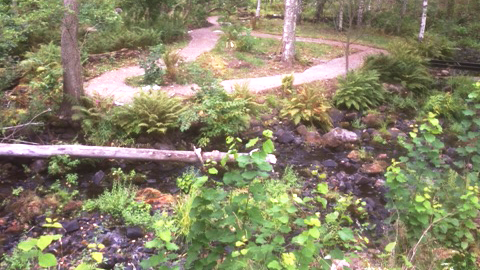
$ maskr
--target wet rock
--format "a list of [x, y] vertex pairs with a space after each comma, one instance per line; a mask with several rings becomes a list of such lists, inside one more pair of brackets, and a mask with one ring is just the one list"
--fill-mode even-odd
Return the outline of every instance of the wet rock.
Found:
[[96, 185], [100, 186], [105, 178], [106, 174], [101, 170], [97, 172], [96, 172], [92, 178], [92, 182]]
[[5, 218], [0, 218], [0, 226], [4, 226], [8, 223], [7, 222]]
[[349, 113], [345, 114], [344, 120], [347, 121], [352, 121], [356, 119], [358, 115], [357, 114], [356, 112], [351, 112], [353, 113]]
[[375, 114], [369, 113], [368, 115], [362, 118], [362, 122], [369, 128], [377, 128], [381, 127], [381, 126], [384, 121], [385, 120], [383, 116], [379, 114]]
[[399, 84], [385, 84], [387, 83], [383, 84], [383, 85], [386, 90], [395, 94], [402, 95], [406, 93], [407, 93], [407, 91], [405, 87], [403, 85]]
[[18, 234], [22, 232], [24, 228], [17, 220], [14, 220], [11, 224], [5, 231], [5, 233], [10, 234]]
[[334, 126], [338, 126], [343, 120], [345, 115], [345, 113], [337, 109], [333, 108], [329, 110], [328, 113], [332, 121], [332, 123]]
[[323, 143], [322, 136], [316, 131], [308, 131], [304, 136], [304, 140], [308, 145], [315, 146], [319, 146], [323, 145]]
[[390, 128], [388, 131], [391, 137], [391, 139], [396, 139], [400, 136], [406, 138], [407, 136], [407, 135], [397, 128], [393, 127], [395, 128]]
[[245, 137], [262, 137], [263, 130], [264, 130], [262, 126], [253, 126], [246, 131], [241, 134]]
[[64, 205], [64, 206], [62, 211], [66, 213], [74, 212], [78, 210], [81, 210], [83, 204], [82, 201], [71, 201]]
[[250, 123], [250, 127], [257, 127], [257, 126], [259, 127], [263, 126], [263, 123], [255, 118], [251, 118]]
[[324, 161], [323, 160], [322, 165], [328, 168], [333, 168], [337, 167], [338, 164], [333, 160], [331, 159], [329, 159]]
[[347, 143], [353, 143], [358, 141], [358, 136], [356, 133], [343, 129], [339, 128], [335, 128], [329, 132], [324, 135], [323, 135], [322, 139], [325, 146], [334, 148], [343, 145]]
[[303, 141], [301, 137], [295, 137], [293, 141], [294, 144], [296, 145], [300, 145], [304, 142]]
[[277, 137], [277, 141], [278, 141], [281, 143], [287, 144], [292, 142], [293, 141], [295, 137], [291, 131], [285, 131], [282, 129], [279, 130], [275, 132], [275, 136]]
[[350, 122], [340, 122], [340, 125], [338, 125], [342, 128], [346, 129], [350, 128], [351, 125]]
[[377, 179], [374, 185], [376, 187], [374, 188], [380, 189], [384, 187], [385, 187], [385, 181], [382, 179]]
[[361, 170], [363, 172], [367, 174], [383, 174], [388, 166], [388, 163], [382, 160], [377, 160], [370, 164], [366, 164], [362, 165]]
[[134, 226], [136, 227], [128, 227], [126, 231], [126, 234], [127, 238], [131, 239], [135, 239], [142, 238], [144, 235], [143, 230], [139, 227], [138, 227]]
[[360, 160], [360, 155], [358, 150], [353, 150], [346, 156], [350, 159], [355, 162], [359, 162]]
[[376, 159], [379, 160], [384, 160], [388, 159], [388, 155], [385, 153], [381, 153], [377, 155]]
[[47, 160], [43, 159], [38, 159], [34, 161], [30, 166], [31, 171], [38, 174], [39, 173], [41, 173], [47, 170], [48, 166], [48, 164]]
[[74, 232], [80, 229], [80, 226], [77, 219], [73, 220], [64, 222], [61, 223], [67, 234], [68, 233]]
[[169, 194], [165, 194], [160, 191], [156, 189], [150, 188], [145, 188], [141, 190], [139, 190], [136, 194], [136, 198], [134, 198], [138, 201], [142, 201], [151, 205], [153, 209], [158, 209], [168, 207], [172, 205], [174, 201], [174, 197], [173, 196]]
[[302, 125], [298, 126], [296, 130], [300, 135], [305, 136], [308, 132], [307, 127], [305, 125]]

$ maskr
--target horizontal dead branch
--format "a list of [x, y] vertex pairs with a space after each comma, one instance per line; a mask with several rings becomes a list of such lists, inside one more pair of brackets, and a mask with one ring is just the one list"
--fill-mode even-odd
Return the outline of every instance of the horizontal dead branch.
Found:
[[[202, 153], [199, 151], [182, 151], [162, 150], [139, 148], [106, 147], [100, 146], [68, 145], [37, 145], [15, 144], [10, 144], [0, 143], [0, 156], [24, 157], [33, 158], [46, 158], [58, 155], [67, 155], [79, 158], [97, 158], [118, 159], [141, 160], [166, 161], [172, 161], [192, 163], [210, 160], [220, 162], [227, 153], [216, 151]], [[275, 164], [275, 156], [269, 154], [268, 161]], [[228, 161], [230, 162], [234, 161], [233, 156], [231, 156]], [[241, 153], [238, 155], [249, 155], [246, 153]]]

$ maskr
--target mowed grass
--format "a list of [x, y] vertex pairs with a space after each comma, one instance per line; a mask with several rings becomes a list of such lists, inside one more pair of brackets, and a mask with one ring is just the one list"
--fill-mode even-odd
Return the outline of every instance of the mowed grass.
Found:
[[281, 43], [279, 39], [254, 37], [254, 48], [249, 52], [240, 52], [230, 48], [230, 44], [222, 37], [213, 50], [200, 56], [197, 61], [201, 66], [211, 71], [219, 78], [225, 80], [229, 79], [261, 77], [293, 71], [297, 72], [302, 71], [308, 67], [320, 61], [324, 61], [343, 56], [343, 48], [329, 45], [305, 42], [296, 42], [296, 47], [297, 63], [292, 70], [285, 70], [278, 60], [281, 50]]
[[[329, 25], [325, 23], [319, 23], [315, 24], [310, 22], [304, 22], [301, 24], [297, 24], [296, 35], [300, 37], [317, 38], [329, 39], [334, 40], [343, 41], [347, 40], [345, 34], [335, 30]], [[390, 42], [399, 38], [397, 37], [379, 34], [367, 29], [359, 29], [354, 32], [352, 36], [355, 41], [353, 42], [360, 44], [373, 46], [385, 49]], [[257, 31], [270, 34], [281, 35], [283, 31], [283, 20], [279, 19], [262, 19], [257, 24]]]

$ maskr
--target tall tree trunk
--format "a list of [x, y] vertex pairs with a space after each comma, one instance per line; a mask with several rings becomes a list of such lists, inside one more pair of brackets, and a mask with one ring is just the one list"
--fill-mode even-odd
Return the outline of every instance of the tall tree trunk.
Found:
[[365, 0], [359, 0], [358, 4], [357, 19], [357, 26], [361, 26], [363, 22], [363, 18], [365, 5]]
[[78, 22], [78, 5], [77, 0], [64, 0], [64, 4], [65, 10], [61, 28], [61, 53], [63, 72], [63, 86], [64, 96], [61, 108], [61, 113], [65, 116], [70, 116], [72, 112], [71, 110], [72, 102], [78, 101], [83, 94], [83, 79], [81, 62], [80, 57], [80, 53], [77, 42]]
[[422, 42], [424, 37], [425, 30], [426, 24], [427, 16], [428, 0], [423, 0], [422, 13], [420, 29], [418, 37], [419, 42]]
[[400, 34], [402, 30], [402, 25], [405, 19], [406, 11], [407, 13], [407, 8], [408, 0], [402, 0], [402, 4], [400, 16], [401, 18], [401, 22], [397, 24], [397, 34]]
[[343, 29], [343, 22], [344, 10], [344, 6], [342, 1], [340, 4], [340, 6], [338, 18], [338, 27], [339, 31], [342, 31]]
[[295, 51], [295, 34], [297, 11], [297, 0], [285, 0], [285, 6], [284, 23], [282, 41], [282, 54], [281, 59], [284, 64], [288, 66], [292, 66], [294, 61]]
[[260, 17], [261, 5], [261, 0], [257, 0], [257, 5], [255, 17], [258, 19]]
[[317, 0], [316, 2], [316, 6], [315, 21], [318, 22], [322, 19], [323, 19], [324, 15], [324, 8], [327, 1], [328, 0]]

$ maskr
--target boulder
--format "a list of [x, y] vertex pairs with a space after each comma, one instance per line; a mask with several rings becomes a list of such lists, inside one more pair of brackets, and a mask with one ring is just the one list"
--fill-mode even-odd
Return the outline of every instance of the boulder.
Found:
[[372, 163], [362, 165], [361, 170], [362, 172], [370, 175], [375, 174], [381, 174], [385, 173], [387, 166], [388, 168], [388, 163], [382, 160], [377, 160]]
[[369, 113], [368, 115], [362, 118], [363, 123], [369, 128], [380, 128], [385, 119], [384, 118], [382, 115], [378, 114]]
[[325, 146], [334, 148], [340, 146], [344, 144], [357, 142], [359, 139], [357, 134], [353, 132], [340, 128], [334, 128], [329, 132], [324, 135], [323, 135], [322, 139]]

